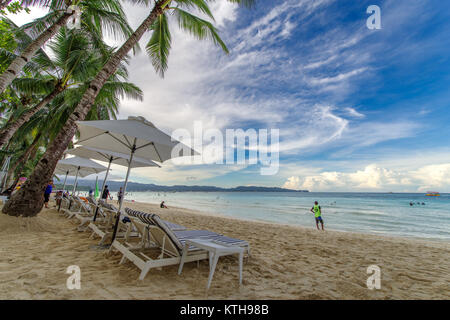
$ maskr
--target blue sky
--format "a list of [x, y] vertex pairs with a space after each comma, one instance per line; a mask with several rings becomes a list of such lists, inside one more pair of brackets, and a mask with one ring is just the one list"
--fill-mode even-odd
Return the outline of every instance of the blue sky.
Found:
[[[178, 128], [192, 129], [195, 121], [200, 121], [205, 129], [275, 128], [280, 130], [280, 169], [275, 176], [261, 176], [259, 165], [176, 165], [168, 163], [161, 169], [138, 169], [131, 174], [133, 181], [164, 184], [195, 184], [224, 186], [251, 185], [275, 186], [316, 191], [424, 191], [436, 189], [441, 192], [450, 191], [450, 148], [448, 144], [450, 112], [450, 60], [450, 5], [447, 1], [389, 0], [352, 1], [332, 0], [261, 0], [253, 10], [242, 9], [221, 0], [212, 5], [220, 32], [232, 53], [225, 55], [208, 42], [201, 43], [178, 30], [176, 23], [172, 23], [173, 41], [168, 71], [164, 80], [156, 76], [144, 51], [134, 57], [130, 66], [131, 79], [145, 91], [144, 102], [123, 101], [119, 118], [141, 114], [169, 133]], [[368, 5], [377, 5], [381, 8], [382, 30], [369, 30], [366, 26]], [[129, 19], [135, 28], [145, 17], [146, 12], [140, 7], [126, 6]], [[114, 177], [124, 176], [124, 168], [114, 167]]]

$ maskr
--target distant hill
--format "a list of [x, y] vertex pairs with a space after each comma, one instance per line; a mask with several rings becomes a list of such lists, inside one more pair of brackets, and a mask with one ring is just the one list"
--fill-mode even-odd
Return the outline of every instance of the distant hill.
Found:
[[[132, 182], [128, 182], [127, 191], [132, 192], [143, 192], [147, 191], [164, 192], [308, 192], [308, 190], [293, 190], [275, 187], [242, 186], [231, 188], [223, 188], [212, 186], [189, 186], [183, 185], [165, 186], [153, 184], [144, 184]], [[95, 181], [91, 180], [82, 180], [78, 180], [78, 185], [77, 190], [87, 191], [90, 187], [95, 188]], [[109, 181], [107, 183], [110, 191], [117, 191], [123, 186], [123, 182]], [[74, 179], [68, 179], [66, 189], [70, 189], [73, 188]], [[56, 189], [61, 188], [63, 184], [55, 183]], [[99, 180], [99, 188], [101, 188], [102, 181]], [[72, 184], [72, 187], [67, 187]]]

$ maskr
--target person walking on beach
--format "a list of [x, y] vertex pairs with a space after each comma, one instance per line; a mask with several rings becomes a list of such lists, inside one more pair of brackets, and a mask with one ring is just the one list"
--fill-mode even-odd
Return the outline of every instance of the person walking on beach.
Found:
[[117, 195], [118, 199], [117, 203], [120, 204], [120, 202], [123, 196], [123, 190], [121, 186], [120, 189]]
[[54, 181], [50, 180], [45, 190], [44, 195], [44, 204], [45, 208], [48, 208], [48, 201], [49, 203], [50, 196], [52, 192], [53, 184], [53, 182]]
[[313, 207], [312, 207], [310, 211], [315, 215], [315, 220], [317, 229], [320, 230], [319, 226], [319, 222], [321, 223], [322, 231], [324, 231], [324, 223], [321, 214], [321, 208], [318, 203], [318, 201], [315, 201], [315, 203]]
[[108, 198], [110, 195], [110, 193], [107, 185], [106, 185], [102, 195], [102, 198], [105, 202], [106, 203]]

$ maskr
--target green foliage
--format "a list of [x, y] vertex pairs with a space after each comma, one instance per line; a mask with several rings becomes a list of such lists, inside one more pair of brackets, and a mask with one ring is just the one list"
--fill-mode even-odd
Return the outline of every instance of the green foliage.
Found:
[[[0, 35], [1, 33], [0, 42], [0, 75], [7, 69], [12, 53], [17, 47], [17, 43], [15, 39], [13, 30], [6, 20], [0, 18]], [[10, 88], [0, 94], [0, 104], [5, 103], [16, 102], [18, 101], [14, 99], [14, 95]], [[1, 107], [4, 108], [4, 106]]]
[[0, 35], [1, 33], [0, 42], [0, 73], [3, 73], [6, 69], [8, 65], [7, 56], [9, 52], [14, 52], [17, 47], [17, 44], [14, 35], [14, 33], [11, 27], [4, 19], [0, 19]]
[[20, 1], [16, 1], [11, 3], [5, 8], [6, 9], [0, 10], [0, 14], [5, 15], [9, 13], [10, 14], [16, 14], [21, 12], [24, 11], [29, 14], [30, 13], [30, 9], [26, 7], [24, 7]]
[[161, 14], [158, 18], [152, 27], [153, 32], [151, 37], [146, 47], [147, 52], [151, 58], [152, 64], [156, 71], [163, 77], [164, 75], [164, 71], [167, 70], [168, 64], [168, 59], [169, 51], [171, 47], [171, 37], [169, 28], [168, 21], [166, 14]]
[[[63, 27], [58, 34], [46, 45], [48, 54], [43, 51], [38, 52], [29, 63], [28, 73], [14, 80], [10, 87], [17, 95], [19, 102], [2, 104], [9, 117], [16, 118], [30, 107], [34, 105], [60, 85], [64, 90], [48, 105], [39, 111], [15, 133], [11, 140], [10, 147], [14, 154], [13, 161], [19, 160], [32, 145], [34, 138], [40, 135], [36, 149], [29, 159], [15, 169], [14, 175], [28, 176], [44, 153], [47, 145], [54, 139], [74, 110], [90, 83], [106, 62], [114, 53], [113, 49], [104, 44], [101, 49], [91, 43], [89, 36], [81, 30], [69, 30]], [[115, 118], [119, 108], [121, 99], [125, 98], [142, 100], [143, 92], [135, 85], [127, 81], [128, 75], [125, 59], [116, 72], [107, 82], [99, 92], [93, 107], [87, 116], [85, 120], [103, 120]], [[25, 97], [31, 97], [24, 106], [21, 100]]]
[[[151, 27], [152, 35], [146, 47], [147, 52], [150, 58], [155, 71], [163, 78], [164, 74], [168, 67], [168, 58], [171, 46], [171, 36], [169, 26], [167, 11], [171, 11], [172, 15], [177, 19], [179, 27], [199, 40], [209, 40], [222, 49], [225, 53], [229, 53], [228, 48], [220, 37], [216, 28], [213, 23], [188, 12], [184, 9], [196, 10], [203, 14], [214, 22], [214, 17], [207, 2], [213, 0], [180, 0], [172, 1], [168, 0], [162, 3], [163, 14], [161, 14]], [[238, 0], [229, 2], [239, 3], [247, 6], [251, 5], [254, 1], [245, 1]], [[171, 6], [172, 3], [176, 3], [178, 6]]]

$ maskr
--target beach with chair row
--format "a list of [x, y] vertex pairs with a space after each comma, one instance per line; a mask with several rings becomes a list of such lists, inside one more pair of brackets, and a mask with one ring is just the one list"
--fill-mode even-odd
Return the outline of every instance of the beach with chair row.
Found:
[[[115, 241], [109, 246], [117, 211], [113, 204], [87, 201], [77, 198], [63, 200], [60, 211], [52, 199], [48, 208], [35, 218], [19, 218], [0, 215], [0, 239], [6, 260], [0, 263], [0, 298], [5, 299], [231, 299], [392, 299], [435, 297], [449, 299], [448, 282], [449, 266], [445, 259], [450, 251], [447, 244], [427, 241], [335, 231], [317, 232], [313, 229], [258, 221], [230, 218], [211, 212], [203, 212], [171, 206], [163, 210], [159, 205], [139, 202], [125, 202]], [[380, 290], [367, 290], [367, 264], [376, 262], [383, 270], [383, 285]], [[67, 272], [69, 266], [78, 266], [81, 273], [81, 290], [69, 290], [66, 285], [70, 276]], [[96, 222], [92, 219], [98, 207]], [[419, 254], [423, 259], [415, 259]]]

